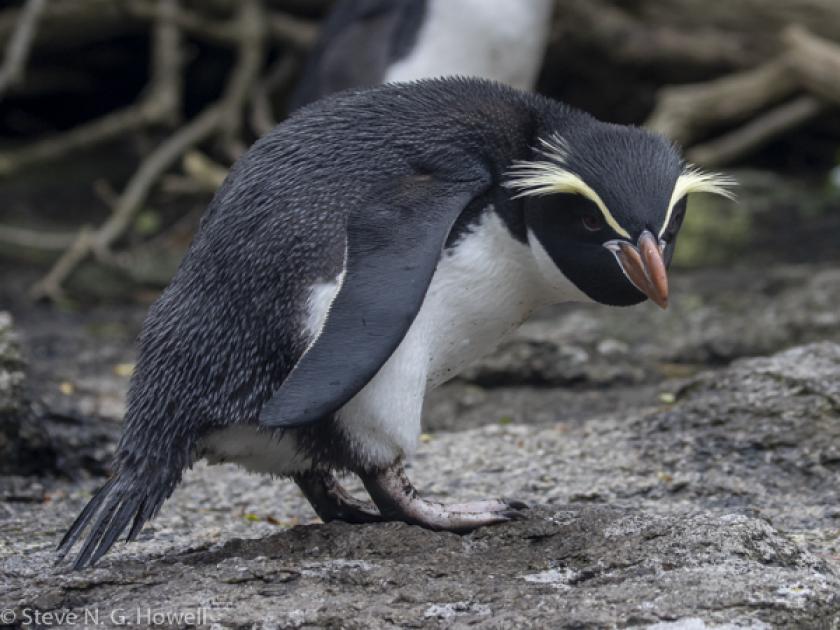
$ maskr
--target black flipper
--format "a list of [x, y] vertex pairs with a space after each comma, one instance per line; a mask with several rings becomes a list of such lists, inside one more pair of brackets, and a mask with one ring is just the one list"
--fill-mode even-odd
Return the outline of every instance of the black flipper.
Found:
[[348, 220], [346, 274], [321, 333], [263, 409], [260, 418], [262, 424], [271, 427], [291, 427], [310, 424], [338, 410], [369, 382], [398, 346], [419, 311], [452, 225], [469, 203], [489, 187], [489, 178], [466, 182], [445, 182], [429, 176], [415, 176], [403, 180], [386, 190], [379, 190], [352, 212]]

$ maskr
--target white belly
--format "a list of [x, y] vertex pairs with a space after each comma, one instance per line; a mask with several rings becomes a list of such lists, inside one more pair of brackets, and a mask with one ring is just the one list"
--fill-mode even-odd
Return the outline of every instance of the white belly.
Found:
[[384, 78], [384, 82], [405, 81], [444, 76], [478, 76], [502, 82], [526, 90], [533, 89], [541, 64], [550, 31], [553, 0], [430, 0], [425, 21], [418, 34], [415, 46], [407, 57], [392, 65]]
[[427, 354], [426, 388], [431, 389], [452, 378], [477, 359], [491, 351], [503, 338], [516, 329], [538, 303], [538, 288], [533, 259], [527, 246], [514, 240], [496, 214], [487, 217], [479, 229], [465, 238], [457, 248], [447, 253], [439, 265], [416, 321], [409, 332], [409, 342], [415, 337], [418, 343], [417, 354]]
[[[369, 383], [337, 413], [338, 425], [361, 461], [371, 467], [387, 466], [396, 459], [413, 453], [419, 440], [423, 402], [426, 392], [456, 375], [475, 360], [489, 352], [524, 320], [534, 308], [546, 303], [582, 299], [582, 294], [560, 275], [548, 281], [540, 272], [538, 262], [528, 245], [515, 241], [496, 213], [487, 213], [480, 224], [444, 255], [436, 270], [420, 311], [397, 349]], [[252, 427], [237, 426], [218, 431], [203, 442], [203, 454], [211, 461], [235, 461], [256, 472], [290, 474], [308, 468], [310, 463], [298, 454], [293, 431], [288, 432], [282, 440], [272, 440]], [[334, 282], [313, 285], [309, 301], [310, 311], [304, 324], [315, 338], [325, 322], [329, 308], [340, 286], [340, 276]]]
[[576, 299], [582, 294], [569, 283], [564, 287], [547, 284], [528, 245], [515, 240], [496, 213], [486, 213], [481, 223], [441, 259], [420, 310], [401, 344], [368, 385], [338, 412], [341, 426], [357, 452], [363, 454], [370, 466], [384, 466], [403, 456], [413, 453], [419, 440], [423, 400], [428, 390], [455, 376], [476, 359], [488, 353], [526, 318], [534, 308], [545, 303]]

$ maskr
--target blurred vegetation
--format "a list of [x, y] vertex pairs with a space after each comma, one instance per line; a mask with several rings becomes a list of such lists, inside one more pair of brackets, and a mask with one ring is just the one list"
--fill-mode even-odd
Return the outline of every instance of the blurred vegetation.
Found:
[[[286, 116], [287, 103], [332, 2], [323, 0], [8, 0], [0, 4], [0, 138], [0, 263], [3, 267], [0, 301], [21, 288], [20, 275], [34, 297], [60, 299], [66, 292], [80, 299], [146, 297], [167, 281], [188, 242], [206, 204], [229, 166], [253, 140]], [[707, 167], [733, 169], [742, 183], [738, 207], [712, 199], [693, 199], [678, 251], [677, 266], [726, 265], [745, 260], [760, 263], [775, 255], [784, 260], [837, 260], [836, 248], [840, 140], [840, 4], [833, 0], [746, 0], [736, 3], [710, 3], [697, 0], [557, 0], [551, 38], [537, 90], [615, 122], [645, 124], [672, 137], [686, 148], [688, 158]]]

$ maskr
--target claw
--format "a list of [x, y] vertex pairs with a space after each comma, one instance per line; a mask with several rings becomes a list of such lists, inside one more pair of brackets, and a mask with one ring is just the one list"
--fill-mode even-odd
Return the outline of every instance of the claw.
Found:
[[359, 474], [371, 497], [385, 519], [406, 522], [434, 530], [466, 533], [482, 526], [506, 522], [523, 516], [517, 511], [522, 503], [517, 501], [514, 507], [511, 502], [503, 500], [484, 501], [448, 506], [420, 498], [406, 474], [400, 460], [393, 465], [381, 471]]
[[516, 509], [512, 509], [501, 513], [503, 515], [509, 520], [527, 520], [527, 515], [522, 510]]
[[508, 506], [514, 510], [526, 510], [531, 507], [526, 503], [515, 499], [508, 498], [504, 498], [500, 499]]

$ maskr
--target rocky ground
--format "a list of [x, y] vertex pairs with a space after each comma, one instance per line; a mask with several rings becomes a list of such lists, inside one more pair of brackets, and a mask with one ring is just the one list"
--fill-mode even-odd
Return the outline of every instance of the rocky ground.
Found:
[[750, 263], [674, 274], [674, 306], [665, 314], [648, 305], [623, 311], [579, 305], [540, 312], [492, 355], [432, 396], [426, 414], [426, 435], [409, 473], [429, 497], [446, 501], [505, 495], [532, 503], [526, 519], [460, 536], [436, 533], [400, 524], [321, 525], [292, 483], [249, 475], [231, 466], [196, 465], [137, 543], [120, 545], [94, 569], [76, 573], [52, 565], [54, 544], [107, 472], [107, 457], [117, 435], [143, 307], [113, 306], [71, 311], [11, 303], [22, 353], [28, 359], [27, 382], [4, 315], [0, 317], [0, 605], [0, 625], [24, 625], [38, 613], [41, 627], [157, 625], [185, 628], [200, 622], [226, 627], [478, 627], [703, 629], [708, 628], [840, 628], [840, 272], [826, 249], [812, 261], [795, 256], [763, 265], [772, 242]]

